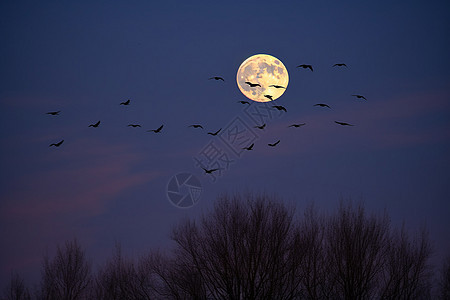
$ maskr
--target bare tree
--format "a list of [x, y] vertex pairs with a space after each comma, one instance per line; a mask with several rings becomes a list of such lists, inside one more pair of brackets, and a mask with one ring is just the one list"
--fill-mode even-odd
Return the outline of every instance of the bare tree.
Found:
[[[307, 209], [302, 218], [297, 218], [293, 210], [265, 195], [220, 196], [212, 212], [205, 215], [198, 221], [188, 219], [174, 227], [172, 238], [176, 245], [167, 255], [154, 251], [135, 260], [124, 257], [118, 243], [112, 257], [98, 271], [93, 280], [90, 266], [83, 251], [76, 240], [67, 242], [64, 247], [58, 247], [54, 258], [44, 257], [42, 278], [37, 299], [178, 299], [351, 299], [429, 299], [431, 286], [429, 261], [431, 248], [426, 230], [411, 236], [403, 226], [400, 230], [392, 230], [386, 213], [382, 215], [367, 214], [362, 204], [342, 203], [335, 214], [318, 214], [312, 206]], [[15, 274], [6, 290], [6, 299], [30, 299], [29, 294], [21, 278]], [[450, 258], [443, 268], [441, 283], [441, 295], [444, 300], [449, 297], [450, 275]]]
[[160, 299], [207, 299], [207, 294], [204, 283], [200, 275], [195, 266], [186, 264], [186, 260], [182, 257], [175, 255], [175, 259], [160, 253], [153, 253], [148, 256], [145, 265], [147, 269], [152, 270], [152, 286], [155, 293], [155, 298]]
[[94, 299], [153, 299], [155, 298], [155, 289], [153, 285], [154, 275], [153, 267], [149, 262], [148, 258], [141, 258], [136, 265], [132, 260], [123, 257], [120, 244], [116, 244], [116, 250], [111, 259], [106, 262], [105, 266], [100, 268], [95, 279], [94, 289], [91, 293]]
[[304, 260], [301, 269], [302, 278], [300, 294], [302, 299], [327, 299], [331, 298], [333, 282], [330, 282], [330, 270], [331, 266], [328, 264], [326, 254], [326, 235], [326, 219], [324, 215], [319, 215], [312, 205], [305, 210], [304, 217], [300, 224], [300, 230], [299, 230], [304, 251]]
[[11, 279], [9, 283], [6, 287], [3, 292], [3, 299], [8, 300], [27, 300], [31, 299], [30, 293], [24, 282], [24, 281], [25, 280], [16, 273], [12, 273], [11, 275]]
[[307, 209], [303, 219], [295, 220], [293, 211], [265, 196], [246, 196], [245, 200], [238, 196], [223, 196], [218, 200], [212, 213], [203, 216], [200, 222], [188, 220], [175, 227], [172, 237], [177, 244], [171, 256], [154, 255], [148, 265], [157, 278], [153, 287], [161, 298], [182, 299], [388, 299], [428, 298], [429, 293], [428, 261], [430, 254], [429, 240], [425, 232], [412, 241], [404, 230], [391, 234], [390, 221], [386, 214], [380, 216], [367, 214], [362, 204], [342, 203], [335, 214], [319, 216], [312, 207]]
[[114, 300], [131, 298], [131, 287], [133, 282], [134, 272], [134, 267], [132, 261], [123, 257], [120, 244], [116, 244], [115, 251], [112, 258], [107, 261], [105, 265], [98, 270], [95, 280], [95, 299], [109, 299]]
[[57, 246], [56, 256], [51, 261], [47, 255], [44, 256], [42, 278], [39, 297], [43, 299], [61, 299], [68, 300], [81, 299], [85, 297], [91, 282], [91, 267], [86, 258], [84, 250], [82, 250], [76, 239], [65, 243], [64, 247]]
[[337, 213], [329, 218], [326, 235], [327, 259], [326, 263], [330, 266], [329, 273], [329, 282], [331, 282], [333, 287], [333, 293], [332, 298], [339, 299], [367, 299], [371, 298], [377, 288], [377, 284], [383, 270], [384, 262], [388, 252], [389, 238], [389, 221], [387, 216], [378, 217], [374, 215], [367, 216], [363, 207], [361, 204], [354, 208], [351, 203], [346, 204], [342, 203]]
[[294, 226], [293, 213], [280, 204], [269, 200], [264, 196], [248, 196], [245, 202], [237, 195], [233, 197], [224, 196], [219, 199], [211, 215], [203, 217], [199, 226], [193, 221], [187, 221], [175, 228], [172, 237], [178, 246], [176, 250], [177, 258], [182, 258], [181, 266], [192, 269], [191, 273], [196, 275], [201, 283], [197, 290], [206, 292], [205, 297], [213, 299], [291, 299], [295, 297], [302, 277], [300, 270], [303, 251], [298, 232]]
[[426, 299], [430, 298], [430, 293], [431, 287], [428, 261], [431, 254], [431, 247], [427, 233], [424, 228], [421, 233], [413, 240], [409, 237], [404, 226], [399, 231], [393, 233], [389, 245], [389, 249], [384, 270], [380, 299]]

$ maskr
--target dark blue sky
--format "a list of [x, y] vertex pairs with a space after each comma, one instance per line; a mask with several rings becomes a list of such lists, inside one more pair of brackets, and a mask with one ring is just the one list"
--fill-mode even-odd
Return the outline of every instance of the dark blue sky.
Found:
[[[323, 210], [333, 211], [340, 198], [362, 199], [372, 212], [387, 209], [395, 226], [405, 222], [413, 231], [423, 224], [428, 226], [438, 257], [450, 251], [450, 27], [448, 1], [382, 1], [363, 3], [359, 1], [232, 1], [94, 1], [1, 1], [0, 6], [0, 238], [0, 282], [4, 282], [15, 269], [32, 282], [37, 281], [42, 256], [46, 249], [52, 254], [57, 244], [77, 236], [96, 265], [111, 254], [115, 241], [120, 241], [128, 255], [138, 255], [153, 247], [170, 245], [168, 235], [172, 226], [186, 217], [194, 217], [210, 208], [219, 193], [248, 190], [273, 193], [300, 208], [313, 201]], [[257, 131], [254, 150], [235, 157], [218, 137], [214, 138], [205, 132], [233, 126], [237, 118], [251, 128], [254, 124], [238, 100], [246, 100], [237, 87], [235, 78], [238, 67], [247, 57], [260, 53], [270, 54], [280, 59], [288, 69], [290, 80], [286, 92], [275, 103], [287, 107], [287, 113], [272, 115], [265, 131]], [[166, 190], [169, 179], [179, 172], [191, 172], [201, 181], [203, 192], [198, 203], [190, 209], [177, 209], [167, 199]], [[195, 165], [194, 160], [211, 141], [233, 160], [215, 181]], [[295, 67], [300, 64], [313, 64], [314, 72]], [[165, 126], [160, 135], [144, 131], [161, 126]], [[345, 127], [334, 124], [335, 119], [357, 125]], [[314, 103], [328, 103], [330, 110], [314, 107]], [[206, 129], [186, 128], [192, 123], [201, 123]], [[207, 79], [212, 76], [223, 76], [225, 83]], [[58, 148], [47, 146], [62, 139], [66, 141]], [[349, 68], [333, 68], [332, 64], [345, 62]], [[290, 124], [306, 122], [305, 127], [287, 128]], [[266, 145], [279, 139], [281, 144], [272, 149]], [[62, 110], [59, 116], [48, 116], [45, 112]], [[363, 94], [368, 101], [358, 100], [351, 94]], [[140, 123], [142, 128], [127, 128], [128, 123]], [[127, 99], [132, 99], [129, 106], [118, 105]], [[99, 128], [87, 128], [100, 119]], [[251, 109], [263, 107], [256, 102]]]

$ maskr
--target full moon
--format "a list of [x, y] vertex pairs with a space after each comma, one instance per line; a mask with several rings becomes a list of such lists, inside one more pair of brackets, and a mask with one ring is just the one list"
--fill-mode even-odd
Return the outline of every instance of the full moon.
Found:
[[[264, 54], [257, 54], [246, 59], [240, 66], [237, 73], [237, 84], [241, 92], [249, 99], [259, 102], [267, 102], [279, 98], [285, 91], [287, 87], [289, 79], [288, 73], [286, 68], [280, 60], [270, 55]], [[249, 83], [250, 83], [254, 86], [252, 87]]]

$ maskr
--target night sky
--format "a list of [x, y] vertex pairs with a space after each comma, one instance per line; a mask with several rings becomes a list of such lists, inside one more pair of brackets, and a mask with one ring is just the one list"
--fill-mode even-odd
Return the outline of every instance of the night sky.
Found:
[[[363, 200], [369, 212], [388, 212], [395, 227], [405, 223], [412, 232], [426, 224], [435, 247], [435, 262], [450, 251], [450, 27], [448, 1], [275, 1], [0, 1], [0, 282], [6, 282], [12, 271], [18, 271], [29, 283], [38, 283], [43, 253], [54, 253], [57, 244], [77, 237], [96, 267], [110, 256], [116, 242], [120, 242], [126, 255], [136, 256], [156, 247], [164, 249], [171, 245], [169, 234], [173, 225], [209, 210], [219, 194], [250, 191], [275, 194], [300, 210], [313, 201], [320, 210], [333, 211], [341, 199]], [[273, 55], [282, 61], [289, 73], [289, 84], [285, 93], [272, 104], [284, 106], [288, 112], [279, 112], [262, 103], [240, 104], [239, 100], [247, 100], [236, 85], [236, 71], [245, 59], [259, 53]], [[189, 208], [178, 208], [167, 199], [167, 186], [172, 176], [182, 172], [193, 174], [200, 182], [203, 190], [197, 203]], [[253, 151], [234, 152], [228, 143], [232, 127], [248, 128], [255, 145]], [[208, 176], [196, 163], [212, 144], [218, 153], [207, 167], [220, 163], [222, 168]], [[264, 130], [256, 130], [255, 110], [267, 124]], [[314, 71], [295, 67], [301, 64], [312, 64]], [[315, 103], [327, 103], [332, 109], [314, 107]], [[216, 137], [206, 134], [220, 128], [224, 130]], [[165, 124], [160, 133], [145, 132]], [[292, 123], [307, 123], [299, 128], [287, 128]], [[356, 126], [340, 126], [333, 121], [348, 122]], [[202, 124], [204, 129], [188, 128], [189, 124]], [[213, 76], [222, 76], [226, 81], [208, 80]], [[365, 95], [367, 101], [355, 98], [353, 94]], [[331, 67], [336, 63], [346, 63], [348, 67]], [[98, 129], [87, 126], [101, 120]], [[126, 127], [130, 123], [141, 124], [141, 128]], [[48, 147], [63, 139], [61, 147]], [[54, 116], [45, 113], [60, 110], [61, 114]], [[266, 145], [278, 140], [279, 144], [273, 148]], [[128, 107], [119, 103], [131, 99]]]

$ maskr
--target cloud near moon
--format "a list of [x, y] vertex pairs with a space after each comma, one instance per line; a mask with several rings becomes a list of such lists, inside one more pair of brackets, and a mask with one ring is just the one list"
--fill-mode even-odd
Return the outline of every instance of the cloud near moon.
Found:
[[[240, 66], [237, 73], [237, 84], [241, 92], [248, 98], [254, 101], [261, 102], [267, 102], [271, 100], [263, 95], [271, 95], [273, 100], [274, 100], [280, 97], [285, 91], [288, 85], [289, 79], [288, 73], [286, 68], [280, 60], [270, 55], [264, 54], [257, 54], [246, 59]], [[252, 87], [244, 82], [250, 82], [253, 84], [260, 84], [261, 86]], [[271, 87], [271, 85], [275, 85], [285, 87], [281, 88]]]

